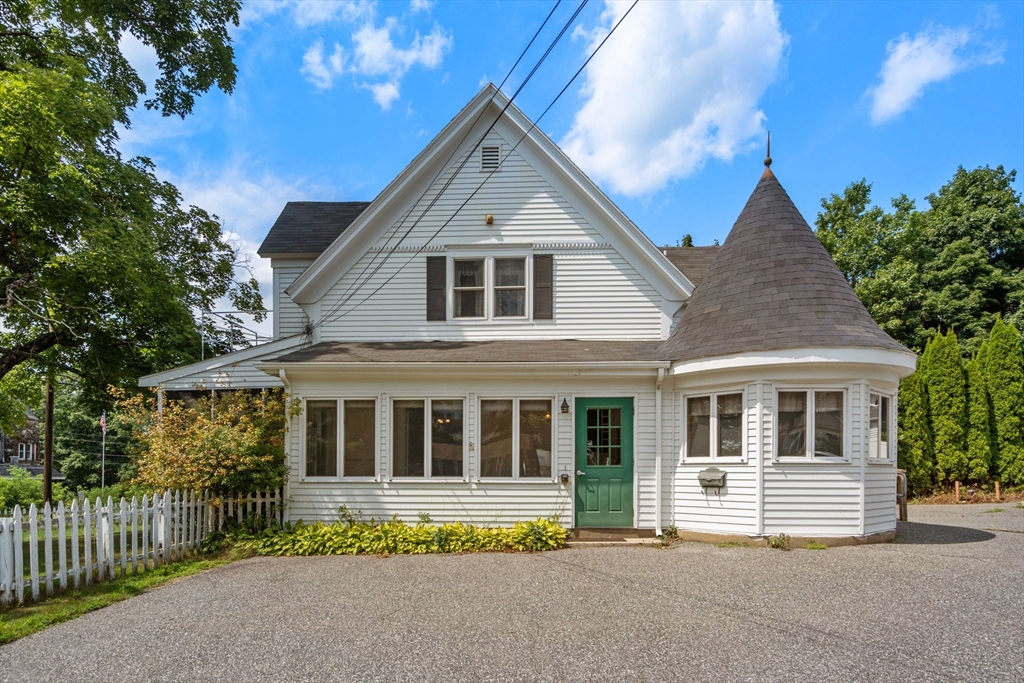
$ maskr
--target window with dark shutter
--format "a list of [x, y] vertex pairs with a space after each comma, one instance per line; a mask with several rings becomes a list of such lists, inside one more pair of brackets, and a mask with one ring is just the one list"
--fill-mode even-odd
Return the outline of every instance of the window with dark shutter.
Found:
[[445, 294], [446, 284], [446, 271], [447, 257], [441, 256], [439, 257], [427, 257], [427, 270], [426, 295], [427, 313], [426, 317], [428, 321], [446, 321], [446, 298]]
[[533, 282], [533, 316], [535, 320], [548, 320], [553, 319], [553, 255], [534, 255], [533, 260], [534, 277]]

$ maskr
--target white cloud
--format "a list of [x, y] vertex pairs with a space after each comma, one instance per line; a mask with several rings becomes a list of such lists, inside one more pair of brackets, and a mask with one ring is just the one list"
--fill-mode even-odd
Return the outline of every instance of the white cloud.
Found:
[[325, 90], [333, 87], [334, 78], [344, 73], [346, 59], [344, 51], [340, 44], [335, 43], [333, 53], [325, 60], [323, 41], [318, 39], [303, 55], [303, 66], [300, 71], [307, 76], [307, 80], [314, 84], [319, 90]]
[[987, 45], [969, 53], [968, 48], [978, 46], [979, 38], [971, 29], [934, 26], [919, 32], [912, 39], [905, 33], [887, 44], [887, 57], [880, 71], [881, 82], [866, 92], [871, 98], [871, 120], [876, 125], [894, 119], [911, 107], [923, 94], [927, 86], [947, 79], [957, 73], [979, 65], [1002, 62], [1002, 49]]
[[156, 81], [160, 74], [157, 54], [153, 47], [145, 44], [129, 32], [124, 32], [117, 44], [121, 52], [146, 85], [148, 96], [152, 96], [154, 91]]
[[372, 93], [374, 99], [380, 107], [384, 110], [390, 109], [393, 102], [400, 97], [400, 93], [399, 88], [397, 83], [390, 81], [384, 83], [374, 84], [366, 86]]
[[429, 12], [435, 3], [431, 0], [412, 0], [410, 4], [410, 9], [412, 13], [425, 12]]
[[[764, 114], [758, 107], [759, 98], [778, 77], [790, 37], [781, 28], [777, 7], [768, 0], [753, 3], [713, 2], [659, 2], [638, 4], [589, 65], [582, 94], [585, 99], [561, 145], [572, 158], [594, 178], [608, 183], [613, 191], [631, 195], [649, 194], [700, 169], [709, 157], [728, 161], [763, 135]], [[576, 34], [586, 38], [589, 55], [631, 3], [608, 0], [599, 25], [589, 32], [578, 28]]]
[[373, 0], [292, 0], [287, 2], [248, 2], [243, 4], [240, 14], [240, 26], [245, 28], [286, 11], [290, 13], [295, 24], [300, 28], [306, 28], [339, 20], [351, 21], [368, 20], [376, 14], [377, 3]]

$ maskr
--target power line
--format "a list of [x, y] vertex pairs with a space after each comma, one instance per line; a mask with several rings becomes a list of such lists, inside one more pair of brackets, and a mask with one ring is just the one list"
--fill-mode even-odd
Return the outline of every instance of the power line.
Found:
[[[582, 72], [615, 31], [638, 4], [639, 0], [634, 0], [628, 10], [623, 14], [582, 65], [535, 121], [531, 125], [501, 161], [507, 160], [523, 141], [536, 127], [539, 123]], [[501, 163], [489, 172], [477, 187], [455, 211], [413, 255], [403, 265], [408, 266], [414, 259], [418, 257], [430, 242], [437, 237], [440, 233], [459, 213], [478, 192], [500, 167]], [[390, 282], [402, 269], [397, 270], [372, 292], [357, 303], [356, 306], [366, 301]], [[348, 312], [342, 312], [331, 320], [338, 320]], [[511, 103], [511, 99], [502, 111], [502, 115]], [[320, 324], [327, 322], [321, 319]]]
[[[311, 326], [314, 329], [328, 322], [338, 319], [343, 316], [334, 316], [334, 314], [342, 308], [363, 287], [376, 275], [391, 256], [396, 252], [398, 248], [417, 226], [423, 218], [433, 207], [440, 199], [443, 194], [455, 181], [461, 171], [473, 156], [476, 150], [482, 143], [487, 136], [512, 104], [517, 97], [529, 82], [563, 36], [585, 7], [589, 0], [582, 0], [580, 4], [576, 9], [523, 81], [515, 91], [509, 100], [495, 119], [481, 137], [469, 151], [450, 177], [424, 209], [416, 220], [405, 232], [395, 245], [386, 253], [384, 257], [372, 272], [361, 282], [356, 281], [347, 291], [351, 290], [347, 297], [342, 298], [324, 315], [316, 323]], [[429, 190], [432, 184], [431, 182], [416, 201], [418, 203]], [[438, 173], [443, 173], [446, 163]], [[467, 132], [471, 131], [473, 127], [470, 127]], [[417, 251], [417, 255], [423, 250]], [[448, 157], [450, 162], [451, 156]]]

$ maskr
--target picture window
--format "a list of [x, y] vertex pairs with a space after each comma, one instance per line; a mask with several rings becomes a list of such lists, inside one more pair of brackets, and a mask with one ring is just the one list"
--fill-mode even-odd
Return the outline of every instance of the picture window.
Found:
[[686, 398], [686, 448], [685, 457], [690, 458], [741, 458], [743, 454], [743, 440], [744, 436], [743, 421], [743, 392], [701, 395]]

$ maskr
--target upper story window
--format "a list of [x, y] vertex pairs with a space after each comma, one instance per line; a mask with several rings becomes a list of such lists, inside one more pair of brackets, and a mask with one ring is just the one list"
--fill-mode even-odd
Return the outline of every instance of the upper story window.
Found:
[[889, 396], [871, 393], [869, 401], [869, 458], [887, 460], [891, 458], [891, 452], [890, 427], [893, 422], [892, 409], [892, 402]]
[[553, 256], [549, 254], [526, 255], [466, 256], [432, 256], [426, 258], [426, 320], [431, 321], [462, 320], [551, 320], [554, 316]]
[[840, 459], [845, 457], [844, 392], [840, 390], [803, 390], [799, 391], [778, 391], [777, 396], [777, 457], [781, 459], [801, 458], [806, 459], [821, 458]]
[[741, 458], [743, 454], [743, 392], [732, 392], [686, 397], [686, 450], [684, 454], [687, 459], [708, 458], [712, 459]]

